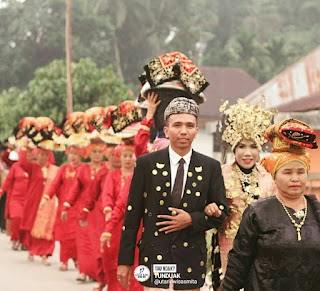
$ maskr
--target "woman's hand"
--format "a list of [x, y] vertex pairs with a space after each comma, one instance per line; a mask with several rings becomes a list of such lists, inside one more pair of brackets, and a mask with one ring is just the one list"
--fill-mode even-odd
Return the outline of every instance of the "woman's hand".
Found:
[[109, 211], [105, 211], [105, 220], [106, 222], [110, 220], [108, 219], [110, 219], [112, 214], [112, 210], [107, 210]]
[[100, 252], [103, 253], [104, 251], [104, 245], [106, 244], [109, 249], [110, 247], [110, 243], [112, 234], [109, 232], [105, 232], [101, 235], [100, 240]]
[[42, 197], [39, 205], [39, 209], [43, 208], [46, 203], [48, 200], [49, 199], [47, 199], [43, 197]]
[[221, 211], [216, 204], [217, 203], [210, 203], [212, 204], [208, 204], [205, 208], [205, 211], [206, 215], [210, 216], [211, 218], [211, 216], [218, 217], [221, 215]]
[[147, 97], [148, 103], [148, 107], [147, 111], [146, 118], [148, 121], [153, 118], [155, 113], [158, 106], [161, 102], [161, 100], [157, 100], [158, 94], [154, 92], [150, 93], [148, 93]]

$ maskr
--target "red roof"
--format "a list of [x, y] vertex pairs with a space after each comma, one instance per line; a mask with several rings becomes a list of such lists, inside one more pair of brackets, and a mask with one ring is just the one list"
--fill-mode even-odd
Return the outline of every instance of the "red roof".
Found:
[[230, 105], [235, 104], [238, 98], [243, 98], [260, 86], [260, 84], [250, 76], [246, 72], [239, 68], [223, 67], [210, 67], [204, 66], [199, 68], [206, 78], [210, 84], [204, 91], [207, 101], [200, 105], [200, 119], [204, 119], [219, 120], [221, 117], [221, 113], [219, 112], [219, 108], [223, 101], [228, 100]]

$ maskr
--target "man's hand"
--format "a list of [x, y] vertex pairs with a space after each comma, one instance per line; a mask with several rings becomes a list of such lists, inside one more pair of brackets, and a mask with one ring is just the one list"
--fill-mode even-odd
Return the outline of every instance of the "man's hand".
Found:
[[165, 219], [167, 221], [164, 221], [156, 223], [157, 226], [165, 226], [161, 228], [158, 230], [161, 232], [165, 232], [166, 234], [183, 229], [184, 229], [189, 226], [192, 225], [192, 220], [190, 214], [185, 211], [181, 209], [170, 207], [169, 206], [169, 211], [171, 211], [171, 215], [158, 215], [157, 217], [161, 219]]
[[128, 290], [129, 289], [131, 274], [131, 266], [125, 265], [119, 265], [117, 269], [117, 279], [121, 284], [124, 288]]
[[62, 211], [61, 214], [61, 219], [62, 221], [66, 221], [67, 220], [68, 212], [66, 211]]
[[210, 203], [212, 204], [208, 204], [205, 208], [205, 213], [209, 216], [219, 217], [221, 215], [221, 211], [216, 204], [217, 203]]
[[148, 121], [153, 118], [155, 113], [158, 106], [161, 102], [161, 100], [159, 100], [157, 101], [158, 94], [154, 92], [150, 93], [148, 93], [147, 97], [148, 103], [148, 107], [147, 111], [146, 118]]

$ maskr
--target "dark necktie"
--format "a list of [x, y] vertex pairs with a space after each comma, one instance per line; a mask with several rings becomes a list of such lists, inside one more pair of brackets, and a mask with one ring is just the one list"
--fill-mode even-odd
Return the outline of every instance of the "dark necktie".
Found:
[[184, 172], [184, 164], [185, 162], [183, 158], [181, 158], [179, 162], [179, 166], [178, 167], [176, 176], [175, 181], [172, 192], [172, 206], [177, 208], [178, 207], [181, 200], [183, 186]]

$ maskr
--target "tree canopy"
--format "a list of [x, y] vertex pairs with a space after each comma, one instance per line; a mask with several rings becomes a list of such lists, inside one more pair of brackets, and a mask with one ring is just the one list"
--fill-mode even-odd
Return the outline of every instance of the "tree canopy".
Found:
[[[64, 61], [60, 60], [56, 60], [46, 66], [36, 70], [34, 79], [28, 82], [27, 86], [23, 89], [12, 87], [8, 90], [3, 91], [0, 97], [0, 139], [8, 137], [21, 118], [28, 116], [38, 117], [39, 116], [45, 116], [49, 117], [58, 124], [63, 120], [66, 115], [66, 66]], [[122, 80], [115, 75], [111, 67], [99, 68], [89, 59], [80, 59], [80, 62], [72, 64], [73, 76], [72, 84], [73, 88], [74, 111], [84, 111], [94, 106], [106, 107], [108, 105], [117, 105], [122, 101], [132, 99], [130, 92]]]
[[[246, 0], [242, 1], [224, 0], [177, 0], [173, 1], [163, 0], [158, 1], [146, 0], [99, 0], [95, 1], [78, 0], [72, 2], [73, 59], [77, 62], [80, 58], [89, 57], [100, 67], [111, 65], [116, 73], [128, 84], [137, 84], [137, 78], [146, 62], [167, 51], [180, 51], [192, 58], [196, 63], [200, 62], [204, 65], [241, 67], [261, 83], [266, 81], [292, 63], [319, 45], [320, 30], [319, 7], [317, 0], [300, 1], [296, 0]], [[0, 69], [0, 89], [6, 89], [12, 86], [22, 87], [31, 79], [36, 68], [46, 65], [55, 59], [64, 59], [65, 53], [64, 35], [65, 31], [65, 0], [1, 0], [8, 5], [0, 9], [0, 40], [2, 49], [0, 53], [1, 64]]]

